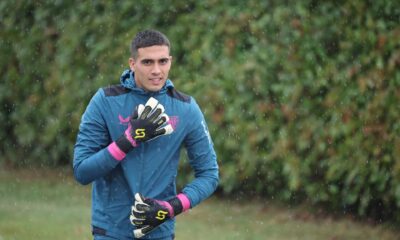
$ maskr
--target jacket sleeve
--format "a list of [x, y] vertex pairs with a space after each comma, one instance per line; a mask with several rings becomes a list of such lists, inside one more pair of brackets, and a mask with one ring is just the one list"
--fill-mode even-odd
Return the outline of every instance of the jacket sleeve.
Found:
[[81, 121], [74, 150], [73, 169], [76, 180], [82, 184], [88, 184], [100, 177], [104, 176], [118, 164], [119, 162], [113, 158], [106, 148], [111, 142], [108, 130], [101, 109], [105, 108], [104, 101], [104, 93], [102, 89], [99, 89], [89, 103], [81, 119]]
[[194, 171], [195, 176], [194, 180], [185, 186], [182, 192], [186, 194], [190, 201], [192, 208], [208, 197], [216, 190], [219, 180], [219, 170], [217, 162], [216, 154], [214, 149], [212, 140], [209, 133], [205, 119], [199, 107], [192, 97], [192, 111], [189, 116], [194, 121], [190, 124], [191, 126], [189, 132], [184, 141], [185, 147], [187, 151], [190, 164]]

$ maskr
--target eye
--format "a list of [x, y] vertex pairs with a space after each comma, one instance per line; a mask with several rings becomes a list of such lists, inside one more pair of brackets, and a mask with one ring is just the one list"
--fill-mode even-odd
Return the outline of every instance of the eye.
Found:
[[146, 59], [142, 61], [142, 64], [147, 66], [152, 64], [152, 62], [153, 61], [149, 60]]
[[168, 63], [169, 61], [169, 59], [167, 58], [162, 59], [160, 60], [160, 64], [164, 64], [163, 65]]

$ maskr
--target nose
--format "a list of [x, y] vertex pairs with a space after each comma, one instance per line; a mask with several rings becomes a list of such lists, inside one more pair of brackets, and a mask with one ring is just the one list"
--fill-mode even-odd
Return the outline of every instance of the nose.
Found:
[[158, 75], [162, 72], [161, 71], [160, 67], [158, 63], [156, 63], [152, 69], [151, 73], [154, 75]]

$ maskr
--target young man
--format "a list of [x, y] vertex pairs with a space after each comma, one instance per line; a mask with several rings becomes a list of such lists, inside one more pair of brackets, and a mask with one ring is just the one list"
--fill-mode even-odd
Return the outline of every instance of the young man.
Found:
[[[168, 75], [172, 61], [170, 54], [170, 43], [166, 36], [158, 31], [146, 30], [137, 34], [132, 42], [129, 63], [130, 69], [122, 73], [120, 84], [99, 89], [90, 102], [82, 117], [74, 151], [73, 169], [76, 180], [82, 184], [92, 183], [92, 226], [94, 239], [173, 239], [175, 216], [197, 205], [211, 195], [215, 190], [219, 181], [216, 156], [203, 114], [193, 98], [176, 90]], [[181, 193], [177, 194], [175, 183], [181, 146], [186, 148], [190, 164], [194, 171], [195, 179], [184, 187]]]

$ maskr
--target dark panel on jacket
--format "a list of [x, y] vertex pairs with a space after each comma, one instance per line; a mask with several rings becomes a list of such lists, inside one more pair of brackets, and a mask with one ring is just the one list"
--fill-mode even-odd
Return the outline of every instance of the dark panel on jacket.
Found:
[[175, 98], [181, 101], [185, 102], [190, 103], [191, 99], [190, 96], [176, 90], [174, 89], [176, 88], [168, 88], [168, 89], [167, 93], [170, 97]]
[[130, 90], [120, 85], [110, 85], [112, 86], [104, 87], [103, 89], [106, 96], [118, 96], [129, 92]]

